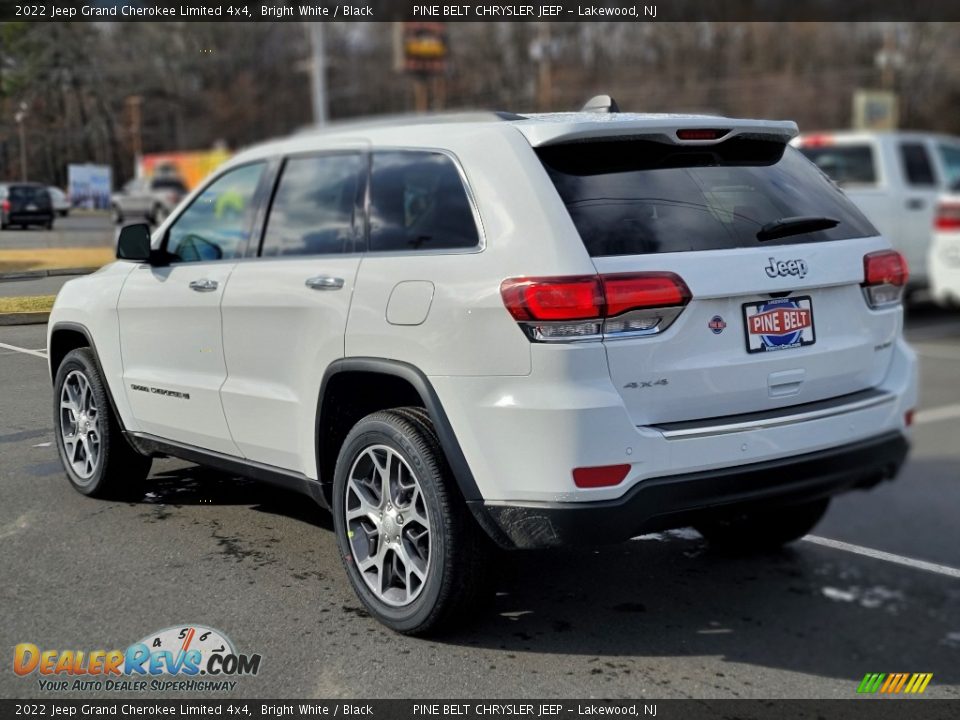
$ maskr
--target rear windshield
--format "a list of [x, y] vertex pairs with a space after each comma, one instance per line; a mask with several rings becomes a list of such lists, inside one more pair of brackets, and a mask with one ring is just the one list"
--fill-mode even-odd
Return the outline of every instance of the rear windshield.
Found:
[[9, 196], [11, 200], [16, 200], [32, 202], [49, 202], [49, 195], [46, 189], [40, 186], [18, 186], [14, 185], [9, 188]]
[[820, 169], [841, 186], [870, 185], [875, 185], [877, 180], [873, 148], [867, 144], [861, 145], [825, 146], [800, 147], [800, 152], [817, 165]]
[[180, 192], [186, 192], [186, 188], [183, 182], [177, 179], [170, 179], [162, 178], [152, 180], [152, 189], [157, 190], [172, 190]]
[[[550, 146], [536, 150], [592, 257], [751, 247], [836, 240], [877, 235], [872, 225], [824, 174], [794, 149], [777, 142], [736, 138], [708, 147], [679, 146], [643, 140], [589, 142]], [[802, 216], [824, 217], [839, 221], [835, 227], [760, 242], [757, 232], [774, 221]]]

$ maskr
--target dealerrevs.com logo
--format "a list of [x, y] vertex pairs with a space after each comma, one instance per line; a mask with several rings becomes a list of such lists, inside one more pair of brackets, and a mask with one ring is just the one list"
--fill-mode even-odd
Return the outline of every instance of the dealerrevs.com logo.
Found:
[[239, 654], [229, 639], [219, 631], [205, 626], [186, 625], [169, 627], [147, 636], [123, 650], [65, 650], [43, 649], [32, 643], [20, 643], [15, 647], [13, 669], [21, 677], [37, 676], [39, 690], [51, 692], [82, 691], [128, 692], [133, 691], [232, 691], [238, 683], [235, 677], [256, 675], [260, 670], [261, 654]]

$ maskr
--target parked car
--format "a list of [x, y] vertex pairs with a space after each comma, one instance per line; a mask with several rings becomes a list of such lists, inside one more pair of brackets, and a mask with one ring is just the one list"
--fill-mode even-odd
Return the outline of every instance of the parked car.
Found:
[[21, 182], [0, 184], [0, 229], [5, 229], [11, 226], [17, 226], [25, 228], [31, 225], [39, 225], [52, 230], [54, 222], [54, 212], [50, 195], [46, 187], [38, 183]]
[[934, 233], [929, 256], [929, 262], [931, 281], [931, 294], [937, 303], [946, 306], [960, 306], [960, 180], [952, 188], [951, 193], [944, 195], [938, 203], [934, 223]]
[[833, 495], [894, 478], [906, 455], [916, 394], [916, 357], [902, 338], [904, 259], [835, 185], [787, 142], [798, 133], [793, 122], [609, 112], [452, 118], [348, 125], [264, 144], [236, 155], [197, 190], [152, 234], [144, 223], [120, 231], [117, 263], [63, 286], [50, 316], [48, 341], [56, 442], [68, 480], [81, 493], [99, 497], [134, 492], [155, 454], [172, 455], [297, 489], [330, 510], [346, 574], [369, 613], [399, 632], [424, 634], [470, 616], [486, 594], [500, 556], [491, 549], [613, 542], [672, 527], [694, 525], [711, 543], [760, 550], [797, 540], [815, 527]]
[[67, 217], [70, 209], [70, 205], [68, 197], [66, 193], [58, 188], [53, 186], [48, 186], [47, 189], [50, 195], [53, 208], [55, 213], [61, 217]]
[[156, 178], [137, 178], [128, 182], [121, 192], [115, 193], [111, 198], [113, 216], [115, 224], [122, 224], [126, 221], [140, 222], [145, 219], [152, 224], [161, 224], [187, 193], [186, 185], [177, 177], [158, 177]]
[[910, 269], [910, 292], [927, 288], [929, 284], [927, 259], [932, 235], [931, 231], [938, 197], [960, 178], [960, 138], [930, 133], [929, 132], [820, 132], [801, 135], [793, 142], [799, 149], [842, 187], [850, 198], [906, 258]]

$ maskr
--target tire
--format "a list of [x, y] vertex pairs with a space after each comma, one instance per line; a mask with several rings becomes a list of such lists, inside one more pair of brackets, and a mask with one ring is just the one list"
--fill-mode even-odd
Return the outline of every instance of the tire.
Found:
[[150, 217], [150, 222], [157, 227], [163, 223], [169, 214], [169, 212], [162, 205], [157, 205], [153, 210]]
[[[354, 590], [371, 615], [391, 629], [404, 634], [417, 635], [440, 632], [475, 616], [490, 596], [489, 572], [492, 544], [474, 520], [463, 501], [426, 412], [417, 408], [399, 408], [370, 414], [355, 425], [343, 443], [334, 472], [333, 509], [335, 532], [343, 563]], [[389, 468], [390, 494], [385, 498], [382, 473], [376, 466]], [[348, 509], [366, 514], [348, 519]]]
[[44, 228], [48, 231], [52, 231], [54, 227], [54, 222], [55, 221], [51, 220], [44, 225]]
[[[93, 497], [119, 499], [136, 498], [150, 469], [151, 458], [140, 454], [129, 445], [114, 414], [94, 355], [89, 348], [79, 348], [69, 352], [58, 368], [54, 385], [54, 431], [59, 455], [69, 481], [78, 492]], [[77, 440], [77, 422], [91, 431]]]
[[774, 550], [801, 538], [810, 532], [822, 518], [829, 505], [829, 497], [803, 504], [750, 513], [742, 513], [696, 525], [696, 529], [712, 545], [721, 549], [732, 550], [741, 552]]

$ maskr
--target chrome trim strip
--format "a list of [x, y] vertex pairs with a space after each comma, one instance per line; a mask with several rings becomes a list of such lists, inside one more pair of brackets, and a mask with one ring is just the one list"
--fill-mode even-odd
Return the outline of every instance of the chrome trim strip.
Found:
[[[761, 413], [765, 417], [750, 419], [747, 414], [739, 421], [706, 425], [702, 423], [678, 423], [649, 426], [653, 429], [660, 431], [666, 439], [686, 439], [733, 433], [789, 425], [851, 413], [891, 403], [897, 398], [891, 393], [867, 391], [868, 396], [858, 400], [838, 405], [834, 402], [828, 401], [829, 406], [823, 407], [821, 403], [810, 403], [821, 407], [783, 415], [772, 415], [768, 412]], [[676, 429], [669, 429], [672, 424]], [[789, 411], [790, 407], [783, 410]]]

